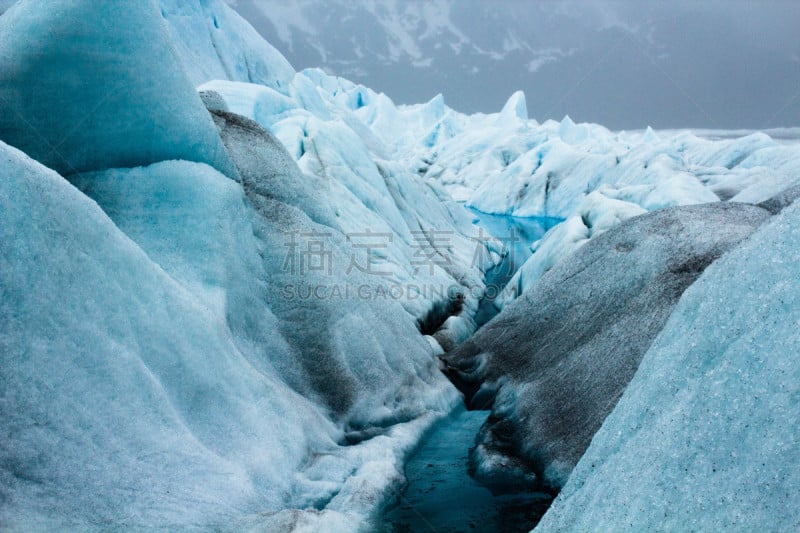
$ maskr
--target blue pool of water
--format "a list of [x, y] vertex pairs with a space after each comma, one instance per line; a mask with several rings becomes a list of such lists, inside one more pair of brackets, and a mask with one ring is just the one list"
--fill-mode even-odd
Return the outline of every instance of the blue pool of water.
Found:
[[516, 217], [508, 215], [501, 215], [484, 213], [472, 208], [466, 207], [472, 217], [473, 225], [483, 228], [489, 234], [507, 244], [511, 250], [508, 257], [512, 262], [510, 266], [512, 271], [516, 271], [531, 255], [530, 246], [538, 240], [549, 230], [563, 221], [563, 219], [548, 217]]
[[477, 325], [481, 326], [497, 314], [493, 304], [494, 297], [502, 290], [525, 261], [532, 255], [531, 245], [543, 237], [546, 232], [563, 221], [563, 219], [546, 217], [517, 217], [506, 215], [498, 215], [485, 213], [466, 207], [472, 217], [474, 225], [504, 243], [508, 247], [508, 252], [501, 263], [486, 273], [485, 282], [490, 289], [486, 291], [489, 296], [482, 301], [476, 316]]
[[433, 429], [406, 465], [407, 486], [397, 494], [396, 504], [388, 509], [384, 515], [383, 531], [387, 533], [424, 532], [450, 533], [461, 532], [528, 532], [535, 526], [550, 504], [551, 496], [541, 493], [524, 493], [496, 495], [468, 475], [468, 454], [480, 427], [488, 415], [489, 411], [470, 411], [460, 408]]

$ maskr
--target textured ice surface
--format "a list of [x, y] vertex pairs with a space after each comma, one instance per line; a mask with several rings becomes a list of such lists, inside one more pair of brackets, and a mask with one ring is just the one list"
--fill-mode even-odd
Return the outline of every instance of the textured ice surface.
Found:
[[[396, 300], [388, 299], [365, 300], [357, 298], [302, 298], [299, 291], [303, 286], [350, 289], [355, 293], [362, 286], [377, 286], [381, 283], [355, 269], [349, 272], [350, 250], [346, 236], [335, 228], [313, 222], [302, 209], [317, 213], [326, 206], [313, 181], [302, 176], [283, 148], [268, 133], [246, 119], [231, 114], [218, 116], [223, 136], [240, 171], [247, 196], [255, 212], [255, 233], [261, 242], [259, 250], [269, 277], [265, 297], [269, 306], [281, 320], [278, 329], [294, 348], [293, 359], [278, 363], [285, 378], [299, 390], [319, 397], [336, 415], [347, 420], [354, 431], [369, 430], [371, 425], [381, 427], [420, 416], [428, 405], [423, 395], [415, 400], [413, 391], [433, 387], [443, 385], [436, 369], [429, 345], [418, 333], [413, 319]], [[325, 235], [326, 253], [330, 253], [331, 271], [294, 271], [285, 268], [287, 235], [292, 233]], [[298, 292], [287, 293], [287, 287], [297, 288]]]
[[158, 0], [178, 56], [184, 69], [195, 86], [217, 79], [254, 83], [285, 92], [294, 75], [294, 70], [287, 60], [273, 47], [262, 38], [254, 28], [222, 0]]
[[281, 297], [284, 229], [315, 228], [303, 212], [274, 200], [246, 196], [241, 186], [204, 164], [168, 161], [143, 168], [107, 170], [72, 178], [95, 203], [60, 177], [4, 144], [3, 243], [3, 283], [3, 418], [8, 421], [3, 442], [3, 489], [8, 500], [2, 519], [20, 527], [117, 524], [145, 527], [247, 523], [255, 513], [265, 514], [253, 523], [285, 523], [275, 513], [287, 508], [324, 507], [352, 528], [368, 516], [389, 485], [397, 482], [402, 459], [428, 424], [449, 410], [456, 397], [436, 368], [428, 343], [418, 333], [413, 318], [396, 302], [353, 302], [343, 313], [340, 301], [288, 301]]
[[[226, 242], [203, 242], [203, 235], [190, 235], [191, 228], [212, 227], [228, 219], [226, 213], [204, 208], [237, 200], [235, 184], [209, 167], [197, 168], [190, 163], [170, 164], [129, 174], [130, 187], [115, 188], [133, 195], [108, 206], [135, 238], [140, 238], [164, 266], [155, 262], [108, 218], [100, 207], [58, 175], [2, 143], [2, 175], [0, 186], [2, 249], [0, 325], [2, 388], [2, 522], [13, 528], [29, 529], [118, 525], [125, 527], [177, 526], [183, 524], [225, 524], [253, 512], [279, 508], [296, 498], [293, 473], [303, 469], [309, 448], [332, 449], [338, 431], [311, 402], [289, 389], [268, 370], [251, 363], [236, 347], [223, 312], [183, 280], [194, 281], [210, 257], [206, 245], [225, 247]], [[172, 195], [160, 204], [141, 193], [154, 186], [158, 177], [181, 177], [186, 179], [173, 184]], [[191, 201], [189, 212], [174, 209], [184, 195], [191, 198], [203, 182], [204, 202]], [[159, 250], [147, 223], [167, 232]], [[186, 247], [178, 260], [164, 243]], [[124, 206], [152, 206], [148, 217]], [[97, 197], [111, 203], [102, 183]], [[277, 339], [271, 349], [285, 351]]]
[[[32, 154], [67, 173], [76, 186], [3, 143], [2, 181], [2, 384], [2, 523], [21, 528], [104, 527], [240, 527], [353, 529], [364, 523], [401, 476], [401, 462], [427, 427], [453, 407], [457, 394], [437, 369], [433, 348], [416, 327], [436, 297], [390, 299], [301, 297], [284, 289], [318, 285], [343, 289], [388, 284], [347, 268], [352, 248], [344, 231], [386, 230], [395, 244], [393, 260], [400, 281], [416, 280], [411, 230], [432, 227], [452, 231], [461, 256], [444, 270], [439, 266], [427, 279], [445, 286], [481, 285], [480, 269], [464, 266], [474, 248], [447, 205], [415, 175], [402, 171], [396, 177], [391, 161], [377, 166], [371, 151], [324, 137], [341, 131], [362, 143], [345, 122], [322, 125], [313, 140], [328, 160], [361, 165], [354, 172], [304, 174], [277, 140], [256, 124], [234, 114], [217, 113], [218, 129], [182, 72], [155, 2], [97, 5], [63, 1], [46, 11], [23, 2], [0, 19], [10, 30], [0, 37], [3, 53], [14, 53], [3, 68], [18, 69], [4, 86], [56, 134], [59, 128], [78, 125], [68, 161], [48, 161], [47, 139], [21, 137]], [[326, 273], [286, 269], [289, 235], [318, 233], [337, 268]], [[24, 132], [26, 107], [11, 107], [3, 135]], [[100, 96], [96, 84], [112, 76], [119, 82], [131, 81], [123, 92]], [[199, 155], [212, 144], [219, 153], [225, 176]], [[31, 82], [37, 69], [59, 60], [40, 86]], [[229, 107], [221, 95], [204, 99], [217, 109]], [[111, 31], [118, 20], [126, 21], [124, 31]], [[291, 98], [263, 86], [275, 98]]]
[[537, 531], [591, 530], [625, 531], [660, 530], [664, 531], [795, 530], [800, 524], [800, 473], [796, 466], [800, 460], [800, 446], [797, 441], [800, 371], [800, 301], [797, 297], [800, 259], [800, 205], [795, 204], [713, 265], [684, 294], [661, 333], [645, 355], [633, 380], [599, 432]]
[[[316, 222], [345, 235], [363, 234], [368, 231], [394, 235], [382, 248], [370, 251], [376, 270], [387, 273], [383, 281], [405, 291], [416, 291], [411, 298], [400, 299], [406, 310], [419, 320], [434, 311], [443, 291], [457, 291], [465, 296], [464, 310], [436, 334], [440, 344], [451, 346], [466, 338], [476, 328], [470, 317], [483, 293], [482, 273], [494, 264], [489, 253], [477, 253], [486, 246], [473, 238], [474, 229], [462, 209], [450, 209], [445, 202], [450, 199], [417, 174], [397, 162], [385, 159], [391, 150], [352, 112], [359, 107], [358, 96], [345, 98], [342, 94], [361, 94], [354, 84], [313, 71], [306, 71], [297, 75], [291, 85], [291, 99], [259, 85], [215, 81], [200, 87], [219, 94], [228, 109], [253, 121], [277, 138], [300, 167], [301, 173], [281, 182], [269, 181], [270, 195], [302, 208]], [[232, 134], [241, 137], [248, 128], [258, 137], [253, 126], [241, 122], [225, 126], [226, 143], [232, 151], [251, 151], [247, 146], [241, 149], [231, 146]], [[250, 154], [247, 158], [257, 157], [251, 165], [258, 169], [260, 155]], [[328, 84], [338, 87], [328, 92], [320, 89]], [[420, 261], [429, 254], [432, 260]], [[314, 197], [314, 202], [301, 199]]]
[[155, 0], [127, 0], [112, 2], [52, 0], [46, 6], [34, 1], [19, 2], [0, 18], [0, 100], [5, 110], [0, 117], [0, 139], [64, 175], [112, 167], [131, 167], [171, 159], [181, 159], [206, 163], [224, 172], [230, 172], [230, 166], [212, 121], [182, 69]]
[[[456, 393], [437, 372], [433, 357], [471, 335], [485, 272], [502, 259], [503, 248], [488, 236], [474, 240], [469, 217], [452, 195], [490, 212], [557, 216], [568, 221], [538, 243], [532, 261], [516, 281], [524, 290], [589, 239], [643, 210], [720, 199], [760, 202], [776, 212], [795, 194], [781, 194], [798, 176], [796, 147], [759, 134], [739, 139], [703, 139], [683, 132], [612, 133], [597, 125], [527, 121], [523, 95], [513, 94], [501, 113], [467, 117], [448, 108], [440, 95], [419, 106], [395, 106], [387, 96], [317, 70], [297, 72], [221, 0], [92, 2], [59, 0], [45, 3], [23, 0], [0, 19], [0, 138], [68, 176], [77, 186], [0, 142], [0, 342], [2, 358], [0, 369], [0, 523], [13, 529], [172, 528], [299, 530], [352, 530], [367, 523], [402, 476], [402, 464], [427, 427], [453, 407]], [[286, 268], [289, 234], [322, 234], [336, 271], [296, 272]], [[366, 231], [390, 234], [388, 246], [361, 252], [388, 276], [379, 280], [360, 271], [345, 272], [353, 255], [352, 234]], [[300, 287], [400, 287], [402, 299], [298, 297]], [[441, 291], [452, 287], [465, 296], [456, 306]], [[437, 264], [418, 263], [422, 247]], [[482, 456], [503, 466], [506, 455]], [[438, 293], [408, 292], [433, 285]], [[214, 111], [216, 127], [201, 103]]]
[[770, 214], [757, 206], [718, 203], [661, 210], [631, 219], [602, 234], [539, 279], [532, 287], [456, 350], [443, 356], [450, 373], [476, 408], [492, 405], [493, 414], [485, 425], [474, 457], [480, 476], [502, 479], [512, 470], [523, 477], [531, 469], [546, 486], [561, 487], [637, 369], [639, 361], [665, 323], [683, 290], [690, 285], [713, 260], [754, 231]]

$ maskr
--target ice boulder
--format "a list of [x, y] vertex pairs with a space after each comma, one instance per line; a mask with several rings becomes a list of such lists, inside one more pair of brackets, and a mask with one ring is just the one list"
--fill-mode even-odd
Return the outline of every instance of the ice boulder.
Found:
[[536, 531], [792, 531], [800, 525], [800, 446], [797, 436], [800, 407], [800, 302], [797, 281], [800, 277], [800, 205], [794, 204], [710, 267], [683, 295], [668, 321], [643, 358], [635, 375], [612, 413], [607, 418]]
[[0, 119], [0, 140], [14, 146], [63, 175], [115, 167], [133, 167], [171, 159], [181, 159], [208, 164], [227, 174], [232, 170], [212, 121], [199, 97], [183, 71], [155, 0], [124, 0], [113, 2], [98, 2], [87, 0], [51, 0], [44, 9], [40, 2], [27, 1], [16, 4], [0, 18], [0, 98], [5, 110]]
[[545, 486], [560, 488], [635, 373], [641, 359], [668, 318], [683, 291], [718, 257], [750, 234], [770, 216], [762, 208], [741, 204], [711, 204], [666, 209], [631, 218], [592, 240], [547, 273], [461, 347], [443, 357], [448, 373], [466, 394], [473, 407], [492, 407], [493, 413], [482, 430], [473, 458], [478, 474], [488, 479], [504, 475], [509, 463], [532, 470]]

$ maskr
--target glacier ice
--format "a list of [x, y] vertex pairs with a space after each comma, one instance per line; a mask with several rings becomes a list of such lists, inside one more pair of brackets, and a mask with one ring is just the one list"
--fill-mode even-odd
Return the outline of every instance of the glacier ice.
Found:
[[206, 163], [225, 173], [231, 173], [231, 167], [213, 124], [193, 87], [177, 64], [178, 59], [155, 0], [131, 0], [109, 3], [67, 0], [52, 0], [44, 10], [37, 2], [18, 2], [0, 18], [0, 100], [7, 111], [0, 118], [0, 139], [17, 148], [64, 175], [113, 167], [132, 167], [170, 159], [181, 159]]
[[644, 530], [791, 530], [797, 528], [800, 479], [796, 466], [800, 458], [797, 436], [800, 335], [800, 301], [797, 296], [800, 237], [800, 205], [794, 204], [713, 265], [685, 292], [665, 326], [643, 358], [638, 370], [616, 407], [603, 424], [563, 490], [538, 527], [536, 531], [593, 530], [637, 531]]
[[517, 271], [494, 302], [495, 306], [500, 309], [530, 288], [539, 278], [591, 239], [600, 235], [624, 220], [643, 214], [647, 211], [636, 204], [612, 198], [615, 191], [602, 187], [586, 196], [574, 215], [552, 229], [539, 240], [532, 245], [532, 254]]
[[489, 479], [507, 477], [513, 461], [522, 463], [515, 467], [524, 476], [526, 466], [546, 486], [560, 488], [632, 377], [646, 350], [669, 316], [681, 294], [711, 262], [752, 233], [770, 214], [763, 209], [743, 204], [719, 203], [665, 209], [632, 218], [597, 236], [543, 276], [465, 343], [443, 356], [448, 372], [464, 392], [473, 407], [492, 407], [493, 413], [483, 428], [473, 455], [479, 474]]
[[213, 79], [246, 82], [262, 85], [285, 93], [296, 72], [283, 55], [263, 39], [254, 28], [222, 0], [158, 0], [168, 30], [172, 38], [172, 42], [183, 69], [196, 87]]
[[[295, 482], [285, 471], [300, 470], [307, 459], [307, 447], [331, 448], [338, 432], [313, 404], [267, 372], [258, 372], [235, 347], [223, 314], [170, 275], [127, 236], [93, 202], [58, 175], [2, 143], [3, 170], [0, 195], [2, 222], [2, 332], [2, 451], [3, 523], [15, 529], [101, 526], [109, 523], [130, 527], [177, 526], [190, 523], [225, 524], [258, 510], [280, 507], [290, 499]], [[231, 181], [206, 166], [205, 175], [225, 189]], [[167, 167], [154, 170], [154, 176], [180, 169]], [[134, 230], [140, 225], [134, 217], [126, 225]], [[146, 178], [146, 170], [130, 178]]]
[[[607, 242], [645, 211], [723, 200], [757, 203], [776, 214], [797, 198], [798, 144], [764, 136], [714, 132], [611, 132], [598, 125], [529, 120], [523, 93], [514, 93], [500, 113], [465, 115], [448, 108], [441, 94], [420, 105], [397, 105], [386, 95], [314, 68], [298, 72], [222, 0], [96, 2], [57, 0], [47, 4], [20, 2], [0, 18], [0, 98], [7, 112], [0, 120], [0, 344], [1, 348], [0, 523], [17, 529], [185, 527], [314, 531], [363, 529], [403, 477], [402, 463], [427, 429], [458, 402], [456, 393], [438, 372], [436, 357], [454, 349], [472, 334], [485, 289], [484, 276], [509, 253], [498, 240], [478, 233], [462, 203], [486, 212], [564, 220], [542, 239], [497, 304], [513, 314], [529, 307], [528, 294]], [[386, 246], [360, 251], [387, 275], [380, 279], [359, 270], [297, 272], [286, 268], [292, 235], [322, 235], [331, 262], [348, 267], [358, 234], [367, 231], [391, 236]], [[496, 399], [491, 437], [518, 431], [502, 424], [517, 417], [531, 390], [517, 380], [497, 375], [475, 391], [474, 402]], [[500, 441], [488, 439], [474, 457], [483, 476], [531, 479], [526, 457], [487, 453]], [[724, 213], [740, 213], [728, 240], [736, 240], [766, 215], [754, 207], [719, 204], [685, 211], [708, 213], [711, 226]], [[299, 297], [303, 290], [362, 287], [405, 291], [406, 298]], [[692, 227], [677, 243], [697, 238], [693, 217], [680, 215], [675, 225]], [[436, 260], [435, 269], [419, 265], [421, 247]], [[492, 372], [493, 359], [477, 358], [477, 373]], [[557, 464], [547, 475], [562, 481], [567, 467]], [[615, 324], [598, 332], [616, 339]], [[474, 342], [505, 343], [486, 334]], [[637, 263], [626, 274], [646, 277]], [[521, 347], [531, 334], [517, 330]]]
[[[287, 298], [283, 290], [290, 285], [360, 286], [377, 283], [359, 273], [318, 276], [285, 271], [287, 233], [324, 233], [334, 261], [348, 261], [351, 247], [344, 231], [386, 229], [397, 243], [389, 257], [400, 282], [416, 280], [410, 247], [413, 231], [434, 226], [452, 231], [462, 257], [475, 247], [459, 229], [462, 223], [418, 177], [387, 161], [377, 164], [366, 147], [359, 151], [323, 137], [341, 132], [359, 146], [370, 142], [329, 117], [318, 118], [301, 109], [302, 118], [318, 121], [313, 139], [325, 156], [307, 165], [316, 171], [331, 162], [360, 163], [356, 171], [303, 173], [275, 138], [248, 119], [219, 109], [230, 108], [220, 93], [204, 98], [215, 110], [216, 125], [179, 67], [137, 69], [152, 59], [146, 45], [127, 41], [144, 33], [171, 49], [155, 3], [138, 3], [127, 12], [130, 31], [117, 32], [111, 70], [102, 61], [64, 61], [80, 84], [114, 72], [139, 74], [122, 104], [111, 97], [97, 127], [80, 129], [81, 148], [66, 162], [52, 161], [40, 142], [24, 146], [36, 157], [68, 174], [71, 182], [3, 143], [2, 229], [2, 283], [3, 401], [2, 522], [19, 528], [100, 527], [236, 527], [320, 524], [352, 530], [372, 515], [388, 489], [402, 479], [401, 463], [428, 426], [451, 410], [458, 396], [438, 370], [432, 345], [416, 327], [437, 296], [411, 300], [347, 301]], [[70, 30], [92, 38], [56, 52], [69, 60], [97, 46], [117, 11], [110, 4], [91, 12], [89, 2], [66, 2], [40, 17], [62, 17], [65, 26], [79, 15], [88, 15]], [[480, 271], [462, 258], [426, 279], [444, 286], [482, 286]], [[59, 107], [53, 94], [41, 89], [47, 124], [66, 127], [83, 104]], [[1, 24], [26, 22], [30, 39], [37, 39], [37, 13], [25, 2], [3, 16]], [[137, 126], [167, 149], [137, 156]], [[190, 138], [204, 141], [196, 153], [174, 142], [183, 119]], [[1, 138], [16, 141], [25, 118], [11, 113]], [[28, 77], [5, 77], [7, 90], [20, 95]], [[3, 32], [4, 52], [24, 38]], [[274, 102], [293, 98], [263, 86]], [[40, 40], [42, 58], [53, 52], [52, 41]], [[214, 145], [219, 160], [196, 156]]]
[[[400, 163], [385, 159], [392, 150], [353, 113], [353, 98], [340, 95], [367, 92], [344, 80], [336, 79], [315, 71], [297, 73], [289, 91], [298, 99], [287, 104], [285, 96], [257, 85], [216, 81], [201, 86], [201, 91], [213, 91], [221, 97], [227, 108], [251, 120], [281, 142], [302, 172], [282, 183], [270, 181], [271, 195], [302, 207], [316, 221], [345, 235], [353, 235], [369, 231], [397, 236], [382, 249], [372, 251], [381, 270], [389, 274], [386, 279], [396, 287], [434, 287], [461, 291], [466, 296], [466, 307], [459, 317], [453, 317], [438, 335], [438, 342], [450, 345], [474, 331], [475, 325], [469, 316], [477, 306], [483, 290], [482, 272], [494, 265], [492, 261], [477, 263], [473, 260], [477, 244], [473, 239], [471, 223], [463, 217], [453, 213], [436, 190], [436, 184], [429, 183]], [[421, 236], [438, 235], [442, 238], [430, 240], [426, 245], [442, 257], [434, 270], [420, 269], [415, 262]], [[418, 298], [404, 299], [402, 303], [411, 314], [420, 320], [433, 309], [437, 298], [422, 293]], [[313, 202], [299, 201], [311, 195], [319, 198]], [[309, 109], [302, 107], [300, 101], [313, 103]], [[331, 85], [330, 92], [320, 89]], [[369, 95], [370, 101], [380, 99]]]
[[[418, 333], [413, 319], [397, 302], [356, 302], [343, 314], [340, 301], [287, 302], [280, 297], [284, 229], [314, 227], [302, 211], [267, 197], [259, 204], [257, 187], [249, 197], [240, 185], [206, 165], [174, 160], [134, 169], [110, 169], [71, 177], [84, 195], [60, 177], [4, 144], [3, 241], [14, 245], [3, 249], [3, 343], [4, 419], [9, 420], [3, 458], [6, 496], [13, 502], [4, 509], [4, 519], [21, 527], [56, 527], [60, 524], [116, 523], [131, 513], [130, 527], [239, 524], [258, 512], [261, 521], [280, 523], [283, 509], [322, 506], [334, 514], [333, 495], [364, 500], [361, 504], [343, 503], [338, 517], [351, 528], [369, 514], [386, 487], [397, 482], [399, 465], [419, 434], [437, 417], [447, 413], [457, 398], [438, 371], [428, 344]], [[86, 400], [106, 408], [99, 418]], [[22, 232], [24, 215], [38, 222]], [[153, 498], [164, 491], [172, 494], [153, 506]], [[126, 489], [119, 480], [131, 480]]]

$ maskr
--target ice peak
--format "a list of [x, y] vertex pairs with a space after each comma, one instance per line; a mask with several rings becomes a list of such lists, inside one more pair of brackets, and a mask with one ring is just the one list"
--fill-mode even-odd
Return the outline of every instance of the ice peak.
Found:
[[589, 138], [589, 128], [584, 124], [578, 125], [571, 119], [569, 115], [565, 115], [560, 124], [559, 129], [559, 135], [563, 141], [569, 144], [577, 144], [583, 142]]
[[444, 114], [445, 107], [445, 103], [443, 95], [440, 92], [425, 104], [425, 108], [431, 112], [437, 114], [441, 118]]
[[525, 95], [523, 91], [515, 91], [507, 101], [500, 114], [502, 120], [516, 118], [522, 120], [528, 120], [528, 114]]
[[649, 143], [654, 143], [660, 141], [660, 138], [650, 126], [648, 126], [643, 137], [643, 141]]

